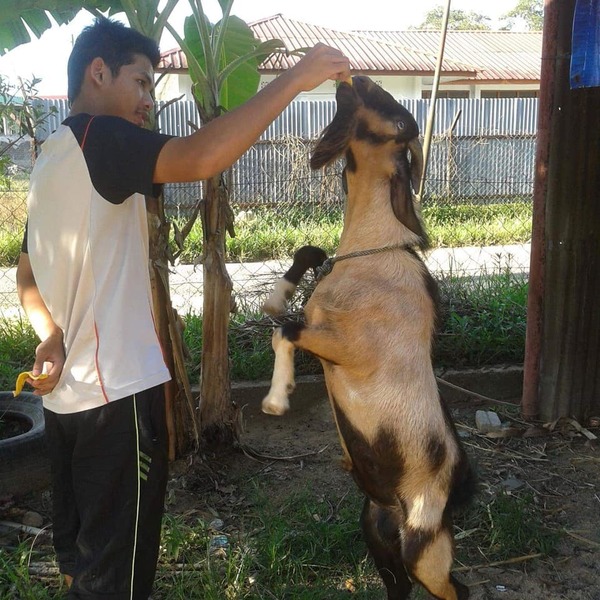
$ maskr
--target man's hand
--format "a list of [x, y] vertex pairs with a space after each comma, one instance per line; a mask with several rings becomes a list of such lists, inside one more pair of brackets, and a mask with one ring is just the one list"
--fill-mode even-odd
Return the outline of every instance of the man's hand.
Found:
[[44, 372], [49, 376], [43, 379], [36, 379], [28, 378], [27, 381], [35, 390], [37, 394], [42, 395], [50, 393], [54, 388], [58, 382], [65, 362], [65, 355], [62, 334], [55, 334], [48, 337], [37, 346], [36, 351], [36, 358], [32, 370], [32, 374], [36, 376]]
[[350, 79], [350, 67], [349, 60], [341, 51], [321, 43], [318, 43], [308, 51], [300, 61], [290, 70], [290, 74], [297, 78], [302, 91], [310, 91], [328, 79], [344, 81]]
[[17, 270], [17, 289], [21, 303], [36, 333], [41, 341], [36, 350], [36, 356], [32, 372], [35, 377], [43, 372], [47, 373], [47, 378], [36, 380], [30, 378], [26, 381], [41, 395], [50, 393], [57, 384], [65, 362], [65, 353], [63, 341], [63, 332], [54, 322], [41, 296], [34, 277], [28, 254], [21, 253]]

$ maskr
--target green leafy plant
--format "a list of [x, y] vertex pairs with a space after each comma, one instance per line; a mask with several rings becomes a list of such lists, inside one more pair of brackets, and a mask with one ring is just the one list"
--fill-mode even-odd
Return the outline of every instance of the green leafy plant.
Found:
[[471, 278], [449, 278], [442, 281], [440, 287], [441, 303], [441, 315], [434, 353], [435, 365], [446, 367], [482, 366], [505, 363], [519, 364], [523, 362], [526, 329], [527, 281], [523, 276], [513, 275], [507, 270], [506, 272]]

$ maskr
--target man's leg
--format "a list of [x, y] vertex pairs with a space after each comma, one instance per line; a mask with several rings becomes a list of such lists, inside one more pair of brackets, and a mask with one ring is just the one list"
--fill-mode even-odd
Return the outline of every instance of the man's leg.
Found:
[[51, 464], [53, 541], [60, 572], [69, 586], [72, 576], [76, 571], [78, 559], [78, 554], [76, 542], [79, 529], [79, 517], [76, 505], [71, 466], [76, 437], [76, 415], [60, 415], [44, 409], [46, 442]]
[[105, 600], [147, 600], [152, 588], [157, 560], [167, 475], [167, 442], [162, 385], [137, 395], [112, 402], [102, 407], [81, 414], [77, 441], [73, 457], [73, 475], [75, 496], [80, 522], [77, 544], [79, 559], [68, 597], [86, 599], [101, 597]]

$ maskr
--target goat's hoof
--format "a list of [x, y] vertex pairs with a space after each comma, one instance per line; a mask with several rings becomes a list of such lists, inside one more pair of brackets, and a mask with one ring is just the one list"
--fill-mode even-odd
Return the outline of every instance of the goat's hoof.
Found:
[[263, 399], [262, 404], [262, 410], [264, 413], [276, 416], [281, 416], [285, 414], [290, 408], [289, 401], [287, 398], [283, 399], [273, 397], [269, 395]]
[[270, 298], [263, 303], [262, 309], [263, 313], [273, 316], [279, 316], [284, 315], [287, 311], [287, 307], [285, 302], [283, 303], [274, 299]]

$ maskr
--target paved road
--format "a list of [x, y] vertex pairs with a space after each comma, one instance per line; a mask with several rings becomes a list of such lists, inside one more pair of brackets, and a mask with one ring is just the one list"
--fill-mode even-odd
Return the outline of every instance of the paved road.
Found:
[[[503, 273], [509, 271], [513, 273], [527, 273], [529, 269], [530, 251], [530, 244], [483, 247], [469, 247], [432, 250], [426, 254], [425, 259], [430, 270], [437, 278], [448, 277], [467, 277]], [[269, 261], [262, 263], [233, 263], [228, 265], [228, 271], [232, 280], [238, 308], [244, 312], [251, 311], [258, 312], [264, 298], [269, 291], [275, 279], [285, 271], [286, 263], [279, 261]], [[190, 312], [199, 313], [202, 309], [202, 266], [181, 265], [173, 268], [170, 277], [171, 292], [174, 307], [182, 314]], [[21, 315], [16, 291], [15, 278], [16, 268], [0, 270], [0, 317], [12, 317]]]

